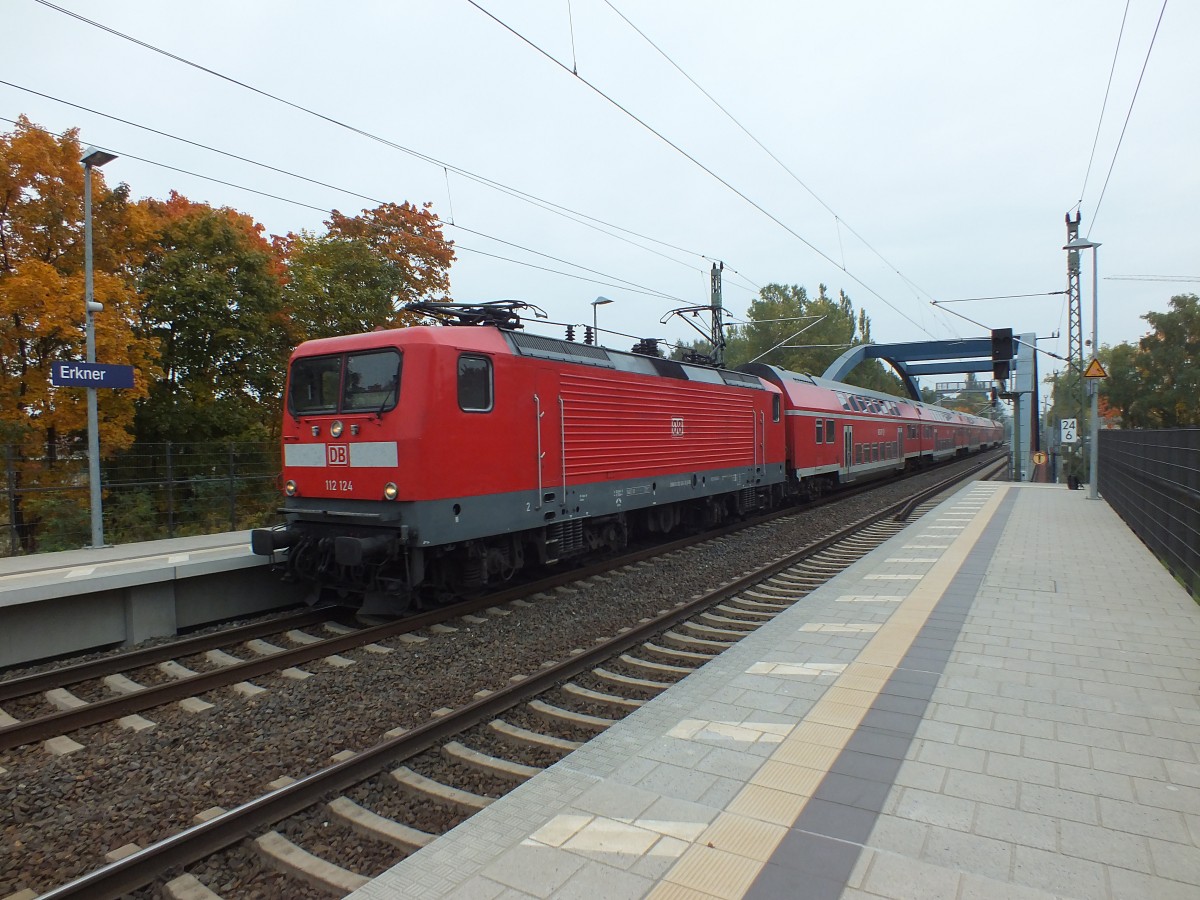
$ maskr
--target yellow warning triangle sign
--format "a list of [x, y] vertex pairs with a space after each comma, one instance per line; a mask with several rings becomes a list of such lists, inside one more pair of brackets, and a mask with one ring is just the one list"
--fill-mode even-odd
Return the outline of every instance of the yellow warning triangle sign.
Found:
[[1108, 377], [1106, 371], [1098, 358], [1093, 358], [1090, 362], [1084, 373], [1084, 378], [1104, 378]]

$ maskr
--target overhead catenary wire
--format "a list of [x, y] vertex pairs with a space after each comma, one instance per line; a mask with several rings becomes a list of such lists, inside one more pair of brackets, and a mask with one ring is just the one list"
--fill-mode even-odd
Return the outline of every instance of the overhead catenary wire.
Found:
[[1168, 1], [1164, 0], [1154, 29], [1122, 127], [1121, 132], [1100, 193], [1090, 220], [1087, 236], [1090, 240], [1091, 232], [1099, 215], [1100, 209], [1128, 127], [1131, 116], [1161, 24]]
[[361, 136], [435, 166], [450, 170], [463, 177], [512, 197], [616, 238], [690, 268], [689, 264], [629, 239], [636, 238], [688, 255], [702, 257], [711, 256], [578, 211], [431, 156], [329, 115], [250, 84], [123, 32], [47, 0], [34, 0], [40, 5], [119, 38], [290, 108]]
[[[1014, 338], [1014, 341], [1052, 358], [1068, 363], [1068, 365], [1073, 365], [1072, 361], [1060, 355], [1050, 351], [1039, 348], [1032, 344]], [[952, 310], [945, 310], [949, 313], [988, 331], [992, 330], [989, 326], [967, 316]], [[943, 303], [948, 301], [930, 301], [935, 305]]]
[[1111, 89], [1114, 74], [1130, 4], [1130, 0], [1126, 0], [1124, 11], [1111, 66], [1093, 143], [1079, 199], [1068, 211], [1068, 216], [1072, 210], [1079, 209], [1083, 200], [1094, 160], [1103, 121]]
[[1070, 292], [1064, 291], [1037, 292], [1011, 295], [1002, 295], [966, 298], [933, 301], [938, 305], [952, 303], [972, 302], [992, 300], [1028, 298], [1036, 297], [1065, 295]]
[[[794, 229], [680, 146], [584, 77], [575, 72], [547, 51], [474, 0], [466, 0], [469, 4], [491, 19], [511, 34], [564, 71], [569, 73], [581, 83], [703, 171], [790, 234], [831, 265], [841, 268], [833, 259]], [[908, 322], [929, 336], [934, 337], [927, 329], [848, 269], [842, 269], [848, 276]]]
[[[504, 261], [534, 269], [612, 288], [676, 302], [686, 302], [682, 298], [563, 259], [459, 225], [444, 224], [532, 254], [610, 279], [604, 281], [554, 269], [471, 247], [456, 241], [440, 241], [444, 246]], [[110, 147], [100, 147], [121, 157], [268, 198], [299, 207], [331, 215], [334, 210], [234, 182], [207, 175]], [[0, 121], [17, 124], [17, 120], [0, 116]], [[376, 203], [384, 202], [362, 195], [354, 194]], [[285, 174], [293, 174], [283, 170], [275, 169]], [[57, 133], [56, 137], [64, 137], [63, 133]], [[294, 175], [303, 180], [309, 180], [302, 176]], [[334, 190], [343, 190], [326, 184]]]
[[839, 244], [841, 259], [840, 269], [850, 275], [845, 264], [845, 253], [842, 245], [841, 228], [845, 228], [901, 278], [926, 297], [933, 299], [932, 295], [910, 280], [847, 222], [782, 160], [664, 50], [609, 0], [603, 0], [606, 5], [690, 83], [788, 175], [834, 218]]
[[[235, 160], [380, 205], [386, 202], [378, 198], [224, 150], [69, 101], [1, 79], [0, 84], [30, 93], [76, 109], [136, 128]], [[640, 289], [642, 293], [657, 295], [672, 301], [685, 302], [682, 298], [563, 259], [450, 221], [441, 220], [448, 226], [557, 262], [607, 277]], [[205, 176], [197, 176], [233, 187], [309, 208], [318, 211], [330, 212], [323, 208], [288, 200], [266, 192], [240, 185], [236, 185]], [[138, 158], [126, 153], [127, 157], [169, 168], [164, 164]]]
[[1200, 282], [1200, 276], [1194, 275], [1187, 276], [1181, 275], [1130, 275], [1126, 276], [1118, 275], [1104, 276], [1103, 280], [1147, 281], [1154, 282], [1168, 282], [1191, 283]]

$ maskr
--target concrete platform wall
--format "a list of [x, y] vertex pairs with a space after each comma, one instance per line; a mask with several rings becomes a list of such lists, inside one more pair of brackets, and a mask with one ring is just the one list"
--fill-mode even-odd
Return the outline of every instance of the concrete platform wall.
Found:
[[34, 661], [116, 645], [131, 646], [149, 638], [174, 635], [181, 630], [303, 603], [306, 590], [300, 585], [284, 583], [263, 557], [254, 557], [247, 548], [238, 547], [177, 563], [177, 557], [140, 558], [102, 563], [95, 573], [75, 577], [80, 569], [54, 568], [0, 577], [0, 669]]

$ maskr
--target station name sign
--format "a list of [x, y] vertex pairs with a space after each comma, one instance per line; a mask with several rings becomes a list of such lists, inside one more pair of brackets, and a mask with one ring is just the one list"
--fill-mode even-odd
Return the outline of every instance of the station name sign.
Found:
[[51, 383], [56, 386], [122, 389], [132, 388], [134, 384], [134, 368], [130, 366], [77, 362], [57, 362], [52, 365], [51, 376]]

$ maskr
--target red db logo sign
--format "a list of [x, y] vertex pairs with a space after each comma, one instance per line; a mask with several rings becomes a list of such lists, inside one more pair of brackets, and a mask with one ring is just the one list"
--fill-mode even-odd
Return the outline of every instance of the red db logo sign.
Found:
[[342, 444], [331, 444], [327, 446], [327, 464], [330, 466], [349, 466], [349, 458], [348, 445]]

